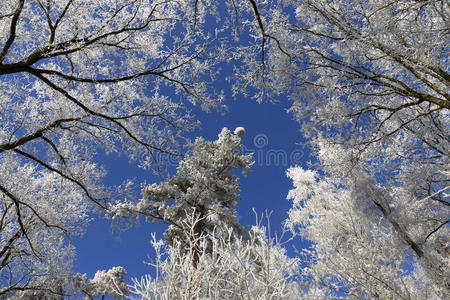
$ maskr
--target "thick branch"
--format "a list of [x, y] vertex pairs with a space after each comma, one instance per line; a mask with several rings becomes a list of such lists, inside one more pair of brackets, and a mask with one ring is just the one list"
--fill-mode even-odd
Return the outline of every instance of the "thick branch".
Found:
[[34, 132], [13, 142], [8, 143], [0, 145], [0, 153], [5, 151], [12, 150], [20, 146], [37, 138], [38, 138], [42, 137], [43, 133], [53, 128], [60, 126], [62, 123], [80, 120], [82, 118], [68, 118], [64, 119], [61, 119], [57, 120], [42, 128], [41, 128]]
[[423, 257], [424, 253], [420, 246], [410, 238], [407, 234], [395, 220], [391, 217], [389, 213], [382, 205], [375, 201], [372, 202], [380, 209], [380, 210], [383, 214], [389, 221], [394, 228], [395, 230], [411, 248], [417, 255], [419, 257]]
[[4, 60], [7, 55], [9, 49], [14, 41], [14, 40], [16, 36], [16, 29], [17, 25], [21, 12], [22, 12], [25, 0], [20, 0], [19, 3], [18, 7], [12, 18], [10, 27], [10, 31], [9, 36], [0, 54], [0, 65], [2, 64]]

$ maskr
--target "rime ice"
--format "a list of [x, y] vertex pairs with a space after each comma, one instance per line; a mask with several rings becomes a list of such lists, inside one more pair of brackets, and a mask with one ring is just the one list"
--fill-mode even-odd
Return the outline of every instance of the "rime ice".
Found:
[[234, 130], [234, 134], [240, 137], [242, 137], [242, 136], [245, 132], [245, 128], [243, 127], [238, 127]]

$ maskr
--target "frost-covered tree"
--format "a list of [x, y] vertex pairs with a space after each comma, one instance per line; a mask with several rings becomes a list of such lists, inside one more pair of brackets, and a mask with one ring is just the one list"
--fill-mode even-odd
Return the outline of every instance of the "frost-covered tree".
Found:
[[146, 167], [164, 159], [165, 155], [177, 155], [177, 138], [184, 131], [194, 128], [196, 124], [185, 107], [188, 103], [199, 104], [205, 109], [220, 106], [221, 96], [207, 89], [207, 80], [214, 77], [213, 67], [223, 54], [210, 48], [215, 38], [214, 28], [208, 33], [203, 25], [209, 12], [214, 12], [214, 8], [206, 1], [136, 0], [126, 1], [104, 0], [9, 0], [0, 4], [0, 295], [26, 289], [48, 289], [36, 285], [45, 278], [64, 277], [74, 252], [66, 240], [66, 236], [81, 232], [88, 211], [95, 207], [106, 208], [111, 194], [100, 181], [106, 172], [96, 162], [96, 152], [122, 153]]
[[[20, 161], [12, 158], [13, 153], [3, 153], [1, 158], [4, 163], [1, 167], [0, 181], [2, 185], [0, 196], [1, 206], [0, 232], [1, 236], [0, 253], [0, 297], [6, 295], [9, 299], [17, 291], [30, 290], [36, 293], [52, 293], [61, 294], [61, 285], [69, 275], [68, 271], [71, 267], [71, 260], [75, 253], [73, 248], [66, 240], [67, 234], [81, 234], [87, 219], [88, 205], [85, 201], [81, 191], [77, 190], [67, 181], [63, 181], [55, 174], [43, 171], [30, 164], [22, 165]], [[3, 186], [9, 186], [7, 191]]]
[[[114, 218], [121, 218], [136, 214], [146, 216], [148, 221], [162, 221], [168, 223], [169, 227], [164, 234], [166, 242], [170, 247], [181, 241], [185, 245], [190, 245], [195, 242], [193, 261], [194, 266], [198, 264], [200, 252], [200, 239], [205, 235], [214, 236], [222, 230], [231, 229], [235, 235], [241, 235], [245, 229], [239, 224], [235, 209], [240, 191], [240, 184], [235, 172], [241, 168], [244, 172], [248, 170], [252, 164], [252, 154], [242, 154], [241, 136], [244, 132], [243, 127], [238, 127], [233, 135], [226, 127], [222, 130], [216, 141], [207, 141], [202, 138], [197, 138], [191, 146], [191, 149], [180, 163], [175, 174], [162, 183], [145, 186], [142, 191], [143, 195], [142, 199], [136, 203], [120, 203], [116, 205]], [[194, 215], [195, 226], [185, 221], [190, 219]], [[192, 227], [195, 234], [188, 234]]]
[[124, 281], [125, 269], [122, 267], [114, 267], [107, 271], [97, 271], [93, 279], [89, 279], [86, 274], [73, 274], [66, 272], [67, 276], [65, 277], [60, 274], [56, 277], [42, 276], [33, 282], [33, 286], [29, 286], [24, 289], [17, 288], [15, 293], [11, 292], [3, 294], [0, 299], [20, 300], [24, 299], [49, 300], [76, 299], [92, 300], [93, 299], [104, 299], [108, 296], [112, 296], [115, 299], [125, 299], [130, 291], [128, 284]]
[[240, 54], [246, 61], [238, 74], [237, 92], [250, 84], [260, 89], [259, 99], [287, 93], [293, 104], [291, 110], [303, 126], [303, 132], [317, 158], [315, 165], [318, 173], [295, 169], [289, 171], [296, 187], [291, 194], [294, 204], [288, 223], [302, 232], [314, 243], [310, 254], [312, 287], [317, 297], [332, 296], [336, 288], [354, 298], [447, 298], [450, 289], [449, 274], [449, 169], [449, 120], [450, 96], [449, 31], [450, 9], [448, 1], [393, 1], [308, 0], [267, 2], [249, 1], [253, 5], [240, 4], [249, 11], [253, 11], [256, 20], [249, 25], [257, 42], [254, 47], [246, 47]]
[[[310, 288], [308, 298], [325, 298], [345, 295], [352, 299], [448, 299], [449, 258], [450, 252], [442, 240], [449, 236], [448, 228], [443, 228], [436, 239], [419, 245], [414, 245], [428, 224], [424, 222], [428, 217], [427, 210], [437, 210], [434, 214], [437, 220], [449, 215], [429, 199], [415, 200], [413, 196], [401, 187], [392, 190], [382, 188], [367, 178], [360, 178], [360, 185], [348, 185], [344, 188], [338, 183], [328, 177], [320, 176], [317, 172], [296, 167], [289, 170], [288, 175], [293, 180], [295, 188], [288, 194], [293, 203], [293, 207], [289, 212], [288, 227], [313, 243], [310, 249], [303, 250], [301, 254], [304, 262], [310, 264], [302, 270], [302, 279], [306, 278]], [[391, 205], [387, 216], [379, 212], [384, 208], [378, 208], [377, 203], [382, 205], [388, 200], [408, 206], [408, 214], [415, 214], [416, 220], [410, 226], [404, 221], [406, 212], [398, 211], [396, 205]], [[422, 215], [411, 205], [421, 205]], [[419, 257], [413, 247], [419, 247], [422, 252]]]
[[101, 296], [103, 300], [105, 296], [110, 295], [117, 299], [125, 299], [130, 291], [128, 284], [124, 282], [125, 270], [123, 267], [114, 267], [107, 271], [102, 270], [97, 272], [92, 280], [89, 279], [86, 274], [76, 274], [72, 279], [73, 290], [84, 296], [84, 299], [90, 300], [97, 296]]
[[[250, 229], [248, 237], [244, 239], [242, 237], [236, 238], [232, 230], [221, 230], [222, 234], [218, 236], [214, 230], [205, 234], [202, 238], [212, 242], [208, 245], [202, 242], [198, 266], [193, 267], [192, 262], [193, 250], [196, 246], [195, 241], [190, 239], [189, 246], [180, 241], [176, 241], [170, 248], [163, 241], [159, 241], [153, 236], [152, 245], [156, 253], [154, 260], [149, 265], [153, 268], [152, 273], [147, 275], [140, 279], [134, 279], [130, 291], [140, 300], [185, 299], [200, 299], [205, 300], [212, 299], [243, 299], [262, 300], [277, 299], [282, 300], [301, 299], [301, 290], [296, 279], [300, 261], [296, 258], [289, 258], [280, 240], [271, 238], [266, 228], [259, 223]], [[201, 220], [194, 216], [181, 222], [187, 228], [191, 228], [189, 234], [194, 235], [196, 224]]]

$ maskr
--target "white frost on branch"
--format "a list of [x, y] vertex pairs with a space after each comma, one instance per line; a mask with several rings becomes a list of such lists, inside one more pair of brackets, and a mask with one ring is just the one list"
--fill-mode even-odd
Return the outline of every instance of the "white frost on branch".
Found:
[[241, 137], [245, 132], [245, 128], [243, 127], [238, 127], [234, 130], [234, 134]]

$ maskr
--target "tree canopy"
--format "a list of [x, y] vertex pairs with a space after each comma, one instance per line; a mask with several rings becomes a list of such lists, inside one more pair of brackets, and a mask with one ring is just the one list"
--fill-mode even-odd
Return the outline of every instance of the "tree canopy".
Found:
[[294, 201], [287, 224], [314, 243], [311, 250], [304, 253], [311, 264], [305, 275], [310, 280], [312, 294], [328, 297], [342, 293], [354, 298], [447, 298], [449, 290], [449, 203], [448, 199], [449, 109], [449, 43], [448, 22], [450, 13], [447, 1], [311, 1], [285, 1], [280, 5], [259, 5], [258, 12], [264, 22], [256, 25], [265, 41], [264, 56], [251, 60], [253, 68], [243, 67], [239, 76], [240, 87], [249, 83], [263, 90], [258, 96], [274, 97], [287, 91], [293, 104], [291, 111], [303, 126], [303, 131], [317, 160], [311, 167], [316, 169], [292, 168], [287, 172], [295, 187], [288, 196]]
[[40, 278], [65, 276], [73, 256], [73, 250], [65, 238], [82, 232], [89, 212], [96, 209], [106, 210], [112, 197], [122, 194], [124, 190], [112, 191], [101, 182], [106, 170], [96, 161], [96, 152], [122, 153], [143, 167], [158, 167], [168, 155], [181, 156], [178, 146], [182, 133], [193, 129], [198, 125], [186, 109], [187, 103], [199, 104], [205, 109], [220, 107], [221, 97], [208, 89], [207, 77], [212, 76], [211, 67], [217, 64], [220, 53], [209, 47], [214, 37], [195, 29], [205, 23], [206, 4], [188, 1], [35, 0], [10, 0], [0, 4], [0, 225], [1, 236], [0, 253], [1, 295], [28, 289], [41, 289]]
[[[79, 295], [124, 297], [131, 291], [143, 299], [241, 298], [258, 299], [330, 298], [371, 299], [446, 299], [450, 297], [449, 138], [450, 79], [449, 44], [450, 2], [441, 0], [368, 1], [320, 0], [227, 1], [223, 3], [193, 0], [11, 0], [0, 5], [0, 298], [48, 299]], [[259, 224], [248, 232], [239, 222], [235, 207], [241, 190], [235, 170], [250, 168], [252, 156], [241, 154], [243, 127], [233, 133], [224, 128], [215, 142], [197, 138], [183, 154], [180, 146], [187, 141], [185, 133], [199, 127], [195, 116], [190, 114], [191, 105], [200, 105], [204, 110], [224, 108], [224, 94], [213, 87], [223, 63], [233, 63], [230, 89], [234, 95], [250, 96], [259, 101], [291, 101], [290, 112], [299, 123], [315, 160], [308, 165], [294, 166], [286, 171], [294, 186], [287, 198], [293, 202], [285, 224], [294, 236], [311, 242], [309, 249], [300, 249], [298, 258], [289, 258], [281, 241], [270, 237], [271, 232]], [[100, 212], [118, 218], [141, 215], [168, 223], [164, 246], [154, 241], [157, 256], [155, 268], [160, 277], [147, 277], [128, 287], [124, 281], [125, 269], [118, 267], [99, 272], [92, 280], [71, 271], [71, 262], [76, 253], [68, 237], [82, 234], [92, 212]], [[102, 181], [107, 170], [97, 162], [97, 153], [122, 153], [142, 168], [162, 169], [170, 156], [181, 159], [176, 173], [159, 183], [143, 187], [140, 201], [125, 200], [130, 186], [108, 187]]]

